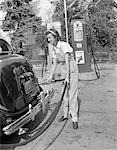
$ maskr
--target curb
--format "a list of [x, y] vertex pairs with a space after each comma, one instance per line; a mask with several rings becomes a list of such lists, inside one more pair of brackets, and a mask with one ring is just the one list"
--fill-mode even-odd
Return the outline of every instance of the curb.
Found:
[[96, 80], [97, 78], [95, 71], [91, 71], [93, 72], [80, 73], [79, 74], [79, 80], [82, 80], [80, 81], [85, 80], [83, 81], [88, 80]]

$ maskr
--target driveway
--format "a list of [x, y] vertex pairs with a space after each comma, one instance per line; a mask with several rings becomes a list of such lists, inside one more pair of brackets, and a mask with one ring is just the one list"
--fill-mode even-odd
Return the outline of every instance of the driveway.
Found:
[[[47, 131], [43, 133], [40, 137], [36, 138], [35, 140], [24, 146], [15, 148], [15, 150], [70, 150], [117, 150], [117, 64], [111, 64], [107, 63], [105, 64], [99, 64], [100, 72], [101, 75], [100, 78], [101, 79], [89, 81], [80, 81], [79, 84], [79, 98], [81, 101], [80, 113], [79, 120], [79, 126], [78, 130], [73, 130], [72, 127], [72, 123], [71, 118], [66, 122], [59, 123], [58, 120], [60, 116], [61, 118], [62, 112], [62, 105], [57, 116], [52, 124], [48, 129]], [[55, 90], [55, 94], [53, 99], [52, 100], [51, 105], [54, 106], [60, 100], [61, 90], [61, 82], [56, 82], [49, 85], [42, 85], [42, 86], [45, 90], [49, 88], [54, 88]], [[38, 78], [39, 76], [39, 70], [36, 71]]]

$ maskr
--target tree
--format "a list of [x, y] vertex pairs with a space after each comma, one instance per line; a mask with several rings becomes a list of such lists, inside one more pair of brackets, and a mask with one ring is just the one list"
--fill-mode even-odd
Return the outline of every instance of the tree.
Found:
[[113, 39], [117, 33], [115, 30], [115, 34], [112, 29], [115, 28], [117, 28], [117, 20], [116, 20], [117, 18], [115, 12], [113, 11], [113, 7], [114, 5], [113, 0], [101, 0], [99, 4], [95, 6], [95, 4], [93, 7], [93, 5], [88, 8], [88, 17], [89, 15], [88, 26], [89, 28], [91, 33], [91, 37], [93, 37], [90, 39], [94, 41], [91, 43], [99, 44], [103, 47], [107, 46], [111, 48], [114, 45], [112, 44], [116, 44], [117, 43], [113, 43]]
[[[60, 21], [62, 25], [62, 34], [63, 32], [62, 37], [64, 41], [65, 39], [65, 19], [64, 6], [64, 2], [65, 1], [61, 0], [56, 3], [56, 7], [53, 17], [53, 21]], [[75, 14], [76, 16], [76, 13], [80, 11], [78, 6], [79, 2], [79, 0], [77, 1], [75, 0], [74, 2], [72, 1], [67, 1], [67, 9], [68, 23], [69, 37], [69, 41], [71, 44], [71, 28], [70, 23], [71, 25], [71, 19], [75, 18], [74, 17]], [[79, 14], [76, 18], [80, 18]]]
[[[115, 38], [117, 38], [117, 31], [111, 29], [115, 28], [113, 29], [117, 28], [117, 16], [113, 10], [113, 7], [117, 7], [117, 4], [112, 0], [92, 0], [88, 2], [89, 1], [83, 0], [75, 0], [74, 2], [69, 0], [68, 2], [67, 0], [67, 12], [68, 20], [69, 38], [69, 42], [71, 42], [71, 20], [74, 19], [85, 19], [87, 25], [88, 43], [90, 47], [92, 42], [94, 44], [92, 45], [98, 44], [102, 46], [103, 47], [107, 46], [110, 48], [114, 45], [116, 45]], [[62, 29], [63, 37], [64, 39], [65, 37], [65, 33], [64, 10], [63, 12], [64, 8], [63, 0], [61, 0], [57, 3], [55, 12], [53, 18], [54, 21], [58, 20], [62, 23], [63, 27]]]
[[14, 46], [16, 51], [18, 51], [19, 46], [18, 43], [25, 42], [26, 44], [26, 33], [31, 32], [29, 33], [36, 34], [38, 31], [39, 33], [39, 35], [43, 35], [45, 29], [42, 25], [42, 21], [40, 17], [38, 17], [34, 14], [31, 6], [29, 2], [33, 1], [31, 0], [5, 0], [1, 5], [1, 9], [6, 11], [7, 13], [4, 20], [3, 21], [2, 27], [3, 31], [7, 31], [11, 33], [11, 41], [13, 48]]

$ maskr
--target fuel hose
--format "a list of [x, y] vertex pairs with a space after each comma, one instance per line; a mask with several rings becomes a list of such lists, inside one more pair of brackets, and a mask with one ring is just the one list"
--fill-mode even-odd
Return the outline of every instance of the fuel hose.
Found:
[[93, 48], [91, 46], [91, 51], [93, 59], [94, 64], [94, 68], [96, 75], [99, 80], [100, 76], [100, 71], [95, 57]]
[[32, 141], [38, 137], [46, 130], [47, 130], [47, 129], [51, 124], [54, 120], [60, 108], [61, 104], [63, 100], [64, 95], [67, 87], [67, 83], [65, 81], [65, 83], [62, 90], [62, 94], [60, 98], [60, 100], [57, 105], [56, 107], [51, 114], [45, 123], [43, 124], [42, 125], [37, 131], [37, 133], [32, 137], [31, 137], [27, 140], [20, 143], [10, 144], [0, 144], [0, 146], [1, 150], [8, 149], [9, 150], [13, 150], [15, 147], [20, 146], [26, 145], [28, 143]]

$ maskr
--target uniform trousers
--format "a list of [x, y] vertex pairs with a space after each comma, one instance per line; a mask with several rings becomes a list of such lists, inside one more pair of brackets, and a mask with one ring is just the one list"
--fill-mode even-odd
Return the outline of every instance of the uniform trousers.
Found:
[[72, 119], [73, 122], [77, 122], [78, 120], [78, 79], [79, 81], [78, 76], [78, 66], [75, 61], [70, 61], [70, 86], [69, 93], [67, 93], [67, 90], [66, 90], [63, 101], [63, 111], [64, 115], [63, 115], [65, 118], [69, 116], [67, 115], [71, 115]]

